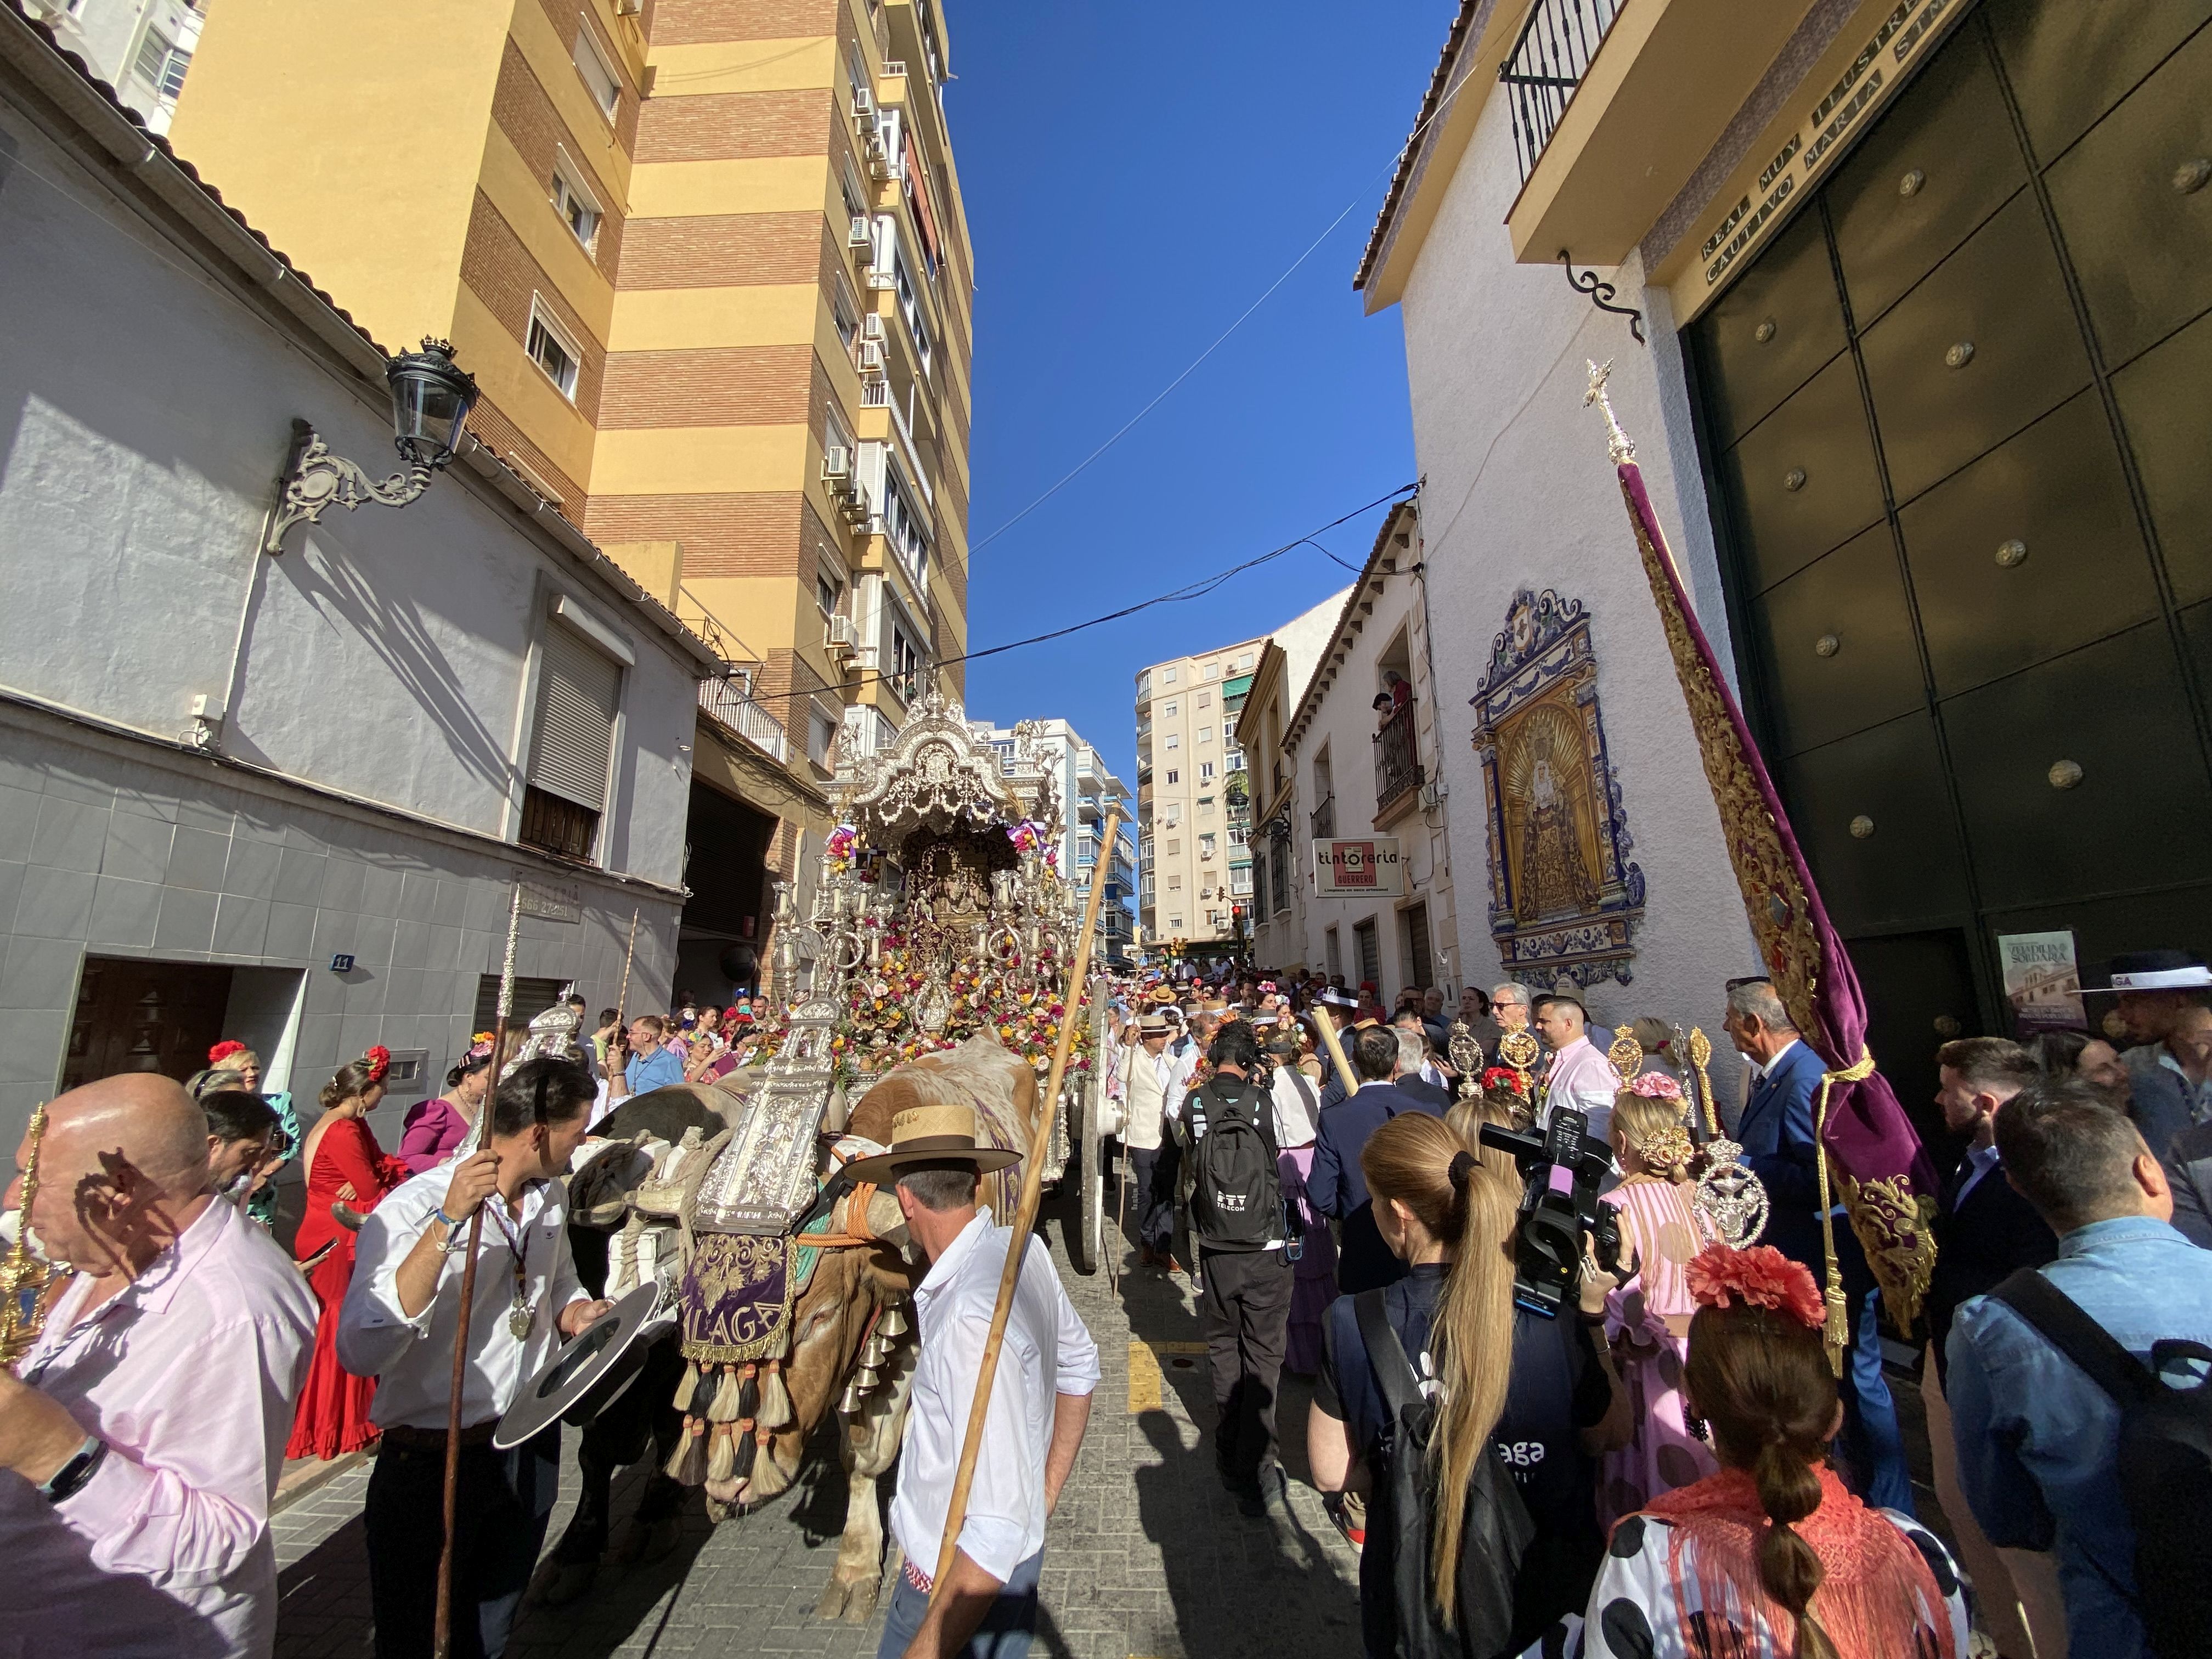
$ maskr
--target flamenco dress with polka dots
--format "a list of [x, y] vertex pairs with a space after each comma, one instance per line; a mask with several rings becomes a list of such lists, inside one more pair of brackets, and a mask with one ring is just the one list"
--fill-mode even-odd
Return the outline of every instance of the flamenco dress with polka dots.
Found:
[[[1566, 1659], [1790, 1659], [1798, 1652], [1793, 1617], [1765, 1591], [1758, 1570], [1758, 1549], [1767, 1523], [1750, 1475], [1732, 1468], [1667, 1495], [1616, 1526], [1585, 1619], [1556, 1629], [1528, 1652]], [[1964, 1659], [1969, 1650], [1967, 1615], [1958, 1568], [1940, 1540], [1909, 1516], [1864, 1505], [1822, 1466], [1820, 1505], [1794, 1528], [1820, 1559], [1826, 1575], [1809, 1609], [1841, 1659]]]
[[1640, 1270], [1607, 1296], [1604, 1333], [1631, 1404], [1632, 1443], [1602, 1455], [1597, 1497], [1600, 1523], [1607, 1528], [1666, 1492], [1704, 1479], [1718, 1467], [1708, 1448], [1690, 1431], [1681, 1385], [1689, 1322], [1697, 1307], [1687, 1285], [1686, 1266], [1703, 1243], [1689, 1200], [1692, 1187], [1651, 1176], [1630, 1176], [1605, 1197], [1620, 1207], [1625, 1258], [1632, 1246]]

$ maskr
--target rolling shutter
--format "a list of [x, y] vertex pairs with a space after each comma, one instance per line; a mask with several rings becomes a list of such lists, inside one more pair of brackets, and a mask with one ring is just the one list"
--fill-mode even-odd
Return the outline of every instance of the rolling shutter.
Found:
[[618, 666], [566, 627], [556, 624], [545, 629], [538, 696], [538, 729], [528, 781], [536, 787], [598, 812], [604, 808], [621, 672]]

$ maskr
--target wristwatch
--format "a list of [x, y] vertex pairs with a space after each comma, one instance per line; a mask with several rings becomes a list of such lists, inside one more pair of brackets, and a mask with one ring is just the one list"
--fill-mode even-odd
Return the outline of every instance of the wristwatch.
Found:
[[96, 1436], [88, 1437], [77, 1449], [50, 1479], [37, 1488], [38, 1493], [51, 1504], [58, 1504], [76, 1494], [88, 1482], [107, 1454], [108, 1445]]

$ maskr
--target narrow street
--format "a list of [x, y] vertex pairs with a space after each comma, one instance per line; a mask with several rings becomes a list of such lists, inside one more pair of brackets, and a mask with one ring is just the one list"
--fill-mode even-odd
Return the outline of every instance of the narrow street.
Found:
[[[1290, 1474], [1288, 1509], [1247, 1520], [1218, 1482], [1204, 1435], [1213, 1416], [1197, 1317], [1187, 1279], [1126, 1277], [1116, 1298], [1104, 1272], [1085, 1279], [1067, 1267], [1061, 1203], [1047, 1200], [1043, 1224], [1065, 1284], [1099, 1346], [1103, 1375], [1082, 1455], [1053, 1521], [1043, 1571], [1038, 1653], [1064, 1659], [1231, 1659], [1280, 1653], [1285, 1632], [1299, 1632], [1303, 1650], [1328, 1659], [1357, 1652], [1357, 1562], [1304, 1480], [1304, 1428], [1310, 1388], [1287, 1376], [1280, 1423]], [[678, 1548], [665, 1560], [624, 1573], [609, 1565], [591, 1595], [568, 1607], [527, 1609], [509, 1651], [520, 1659], [665, 1654], [785, 1655], [859, 1659], [875, 1654], [889, 1589], [866, 1626], [815, 1620], [811, 1612], [834, 1563], [847, 1492], [830, 1436], [820, 1435], [793, 1492], [743, 1519], [710, 1527], [695, 1497]], [[279, 1659], [316, 1659], [369, 1652], [369, 1597], [360, 1515], [370, 1466], [364, 1464], [312, 1492], [274, 1518], [280, 1568]], [[644, 1475], [640, 1464], [616, 1482], [616, 1538], [618, 1543]], [[574, 1503], [574, 1433], [570, 1464], [547, 1540], [556, 1542]], [[887, 1587], [899, 1565], [895, 1544], [884, 1571]]]

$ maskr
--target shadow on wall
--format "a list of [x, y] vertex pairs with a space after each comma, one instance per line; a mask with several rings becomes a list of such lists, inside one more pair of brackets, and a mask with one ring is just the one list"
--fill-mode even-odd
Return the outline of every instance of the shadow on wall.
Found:
[[[501, 794], [506, 793], [514, 771], [506, 741], [485, 725], [471, 705], [465, 684], [436, 642], [416, 605], [402, 597], [380, 593], [327, 543], [313, 540], [310, 532], [297, 553], [268, 562], [293, 585], [302, 599], [329, 621], [348, 624], [409, 690], [442, 736], [449, 750], [469, 773]], [[243, 733], [232, 733], [228, 744], [235, 754], [267, 763]], [[249, 673], [252, 643], [266, 610], [258, 605], [245, 646]]]

